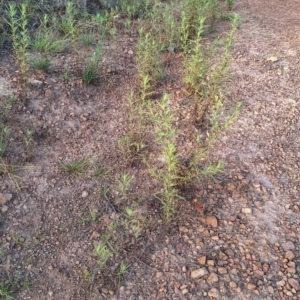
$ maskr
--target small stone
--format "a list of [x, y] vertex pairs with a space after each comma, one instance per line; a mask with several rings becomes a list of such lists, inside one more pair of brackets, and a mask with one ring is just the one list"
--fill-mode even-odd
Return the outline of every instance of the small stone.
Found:
[[290, 263], [289, 261], [287, 265], [292, 268], [295, 268], [296, 265], [295, 264], [293, 261], [290, 261]]
[[8, 211], [8, 207], [9, 206], [6, 205], [2, 206], [2, 210], [1, 208], [2, 213], [6, 213]]
[[233, 250], [229, 249], [224, 252], [230, 257], [234, 257], [235, 254], [234, 254]]
[[262, 267], [262, 268], [265, 273], [268, 272], [269, 268], [269, 265], [265, 263], [264, 263]]
[[195, 279], [200, 278], [208, 274], [208, 271], [204, 268], [200, 268], [198, 269], [197, 269], [191, 272], [191, 278]]
[[187, 288], [183, 288], [185, 289], [182, 289], [181, 293], [183, 294], [181, 295], [185, 295], [189, 293], [188, 289]]
[[87, 191], [83, 191], [82, 194], [82, 198], [86, 198], [88, 196], [88, 192]]
[[292, 297], [293, 296], [292, 292], [291, 292], [287, 290], [283, 290], [284, 293], [288, 296]]
[[29, 79], [29, 81], [28, 82], [32, 85], [37, 86], [41, 86], [43, 83], [44, 82], [34, 79]]
[[242, 208], [242, 210], [241, 210], [243, 214], [252, 214], [252, 209], [250, 208]]
[[218, 221], [216, 217], [214, 216], [207, 216], [206, 220], [206, 224], [215, 228], [219, 227], [218, 226]]
[[231, 288], [235, 289], [237, 286], [238, 285], [234, 282], [232, 280], [229, 284], [230, 288]]
[[227, 274], [227, 269], [223, 267], [219, 267], [218, 270], [219, 273], [222, 274]]
[[51, 100], [53, 97], [53, 91], [50, 89], [46, 89], [45, 94], [45, 98], [49, 100]]
[[256, 285], [252, 283], [248, 283], [247, 285], [247, 289], [250, 290], [255, 290], [256, 289]]
[[133, 55], [135, 53], [131, 50], [129, 50], [128, 53], [129, 55]]
[[206, 263], [206, 256], [202, 256], [197, 259], [197, 260], [200, 265], [205, 265]]
[[51, 298], [53, 296], [53, 292], [51, 291], [49, 291], [48, 294]]
[[296, 249], [295, 248], [295, 245], [290, 241], [287, 242], [282, 245], [282, 246], [285, 251], [292, 250]]
[[220, 294], [219, 292], [216, 288], [212, 288], [208, 293], [208, 296], [213, 298], [218, 299], [220, 298]]
[[212, 273], [208, 276], [207, 281], [209, 284], [213, 284], [219, 281], [219, 279], [217, 275], [218, 274]]
[[7, 201], [3, 194], [1, 192], [0, 195], [0, 205], [3, 205], [7, 203]]
[[291, 274], [296, 274], [296, 269], [294, 268], [289, 268], [288, 267], [287, 272]]
[[272, 286], [268, 286], [268, 292], [271, 294], [275, 293], [274, 292], [274, 288]]
[[182, 272], [185, 273], [186, 273], [187, 269], [186, 266], [183, 266], [182, 268]]
[[292, 288], [293, 288], [297, 291], [300, 291], [300, 286], [299, 281], [293, 278], [289, 278], [291, 279], [288, 279], [288, 282]]
[[271, 56], [273, 57], [269, 57], [267, 60], [267, 61], [276, 62], [278, 61], [278, 58], [275, 56]]
[[285, 254], [285, 258], [290, 259], [288, 260], [293, 260], [295, 256], [293, 252], [291, 251], [287, 251]]
[[286, 283], [282, 280], [277, 282], [276, 281], [276, 285], [279, 287], [283, 287], [285, 284]]
[[214, 261], [212, 260], [207, 260], [207, 265], [210, 266], [214, 266]]
[[94, 231], [93, 232], [91, 237], [94, 239], [96, 239], [100, 237], [100, 234], [98, 232]]

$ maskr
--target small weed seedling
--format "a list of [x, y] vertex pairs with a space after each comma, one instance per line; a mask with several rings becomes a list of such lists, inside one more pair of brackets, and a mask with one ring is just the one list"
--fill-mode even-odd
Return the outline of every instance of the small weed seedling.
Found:
[[232, 10], [235, 0], [226, 0], [226, 3], [229, 10]]
[[89, 47], [92, 46], [95, 39], [95, 34], [92, 32], [86, 32], [88, 33], [84, 33], [79, 36], [80, 40], [85, 47]]
[[128, 273], [128, 269], [130, 268], [130, 264], [123, 261], [120, 264], [119, 268], [116, 271], [116, 278], [119, 285], [120, 283], [122, 278]]
[[91, 160], [86, 160], [88, 161], [73, 161], [69, 163], [65, 163], [61, 161], [59, 161], [59, 164], [62, 170], [67, 173], [72, 174], [76, 176], [77, 176], [81, 175], [86, 167], [87, 166], [89, 165], [90, 161]]
[[117, 182], [118, 186], [115, 190], [119, 198], [116, 202], [116, 204], [120, 204], [122, 201], [126, 199], [128, 193], [129, 187], [133, 179], [134, 178], [127, 173], [123, 173], [120, 178], [121, 179], [117, 179]]
[[82, 218], [79, 223], [81, 224], [79, 225], [82, 225], [87, 222], [94, 222], [94, 224], [97, 220], [98, 213], [97, 209], [96, 209], [92, 207], [90, 207], [89, 210], [89, 217], [87, 218]]
[[0, 157], [4, 157], [3, 156], [6, 150], [8, 143], [9, 134], [9, 130], [7, 126], [3, 126], [0, 132]]
[[0, 115], [0, 121], [5, 117], [7, 116], [13, 104], [16, 100], [16, 97], [15, 96], [11, 96], [11, 98], [10, 96], [6, 102], [5, 103], [3, 108], [1, 105], [1, 111], [2, 111]]
[[143, 230], [144, 220], [145, 219], [136, 215], [136, 211], [129, 207], [125, 207], [125, 215], [124, 226], [127, 231], [128, 234], [133, 236], [132, 243], [133, 244], [138, 239], [141, 234]]
[[49, 67], [50, 66], [50, 62], [48, 58], [44, 56], [40, 55], [34, 56], [31, 60], [32, 67], [37, 70], [39, 70], [46, 71]]
[[21, 240], [21, 237], [17, 234], [16, 234], [12, 236], [12, 239], [14, 243], [18, 246], [20, 246], [25, 247], [25, 243]]
[[94, 242], [94, 247], [95, 253], [99, 260], [98, 262], [101, 270], [105, 268], [106, 264], [110, 257], [111, 257], [112, 253], [108, 248], [106, 245], [101, 242]]
[[15, 300], [15, 298], [11, 295], [17, 290], [17, 286], [18, 280], [14, 280], [10, 277], [8, 275], [8, 280], [4, 281], [1, 280], [0, 283], [0, 296], [3, 296], [5, 300]]
[[92, 54], [91, 56], [86, 58], [85, 61], [82, 72], [82, 78], [84, 83], [89, 84], [91, 83], [98, 78], [99, 78], [99, 64], [102, 52], [102, 43], [100, 40], [97, 45], [96, 49]]

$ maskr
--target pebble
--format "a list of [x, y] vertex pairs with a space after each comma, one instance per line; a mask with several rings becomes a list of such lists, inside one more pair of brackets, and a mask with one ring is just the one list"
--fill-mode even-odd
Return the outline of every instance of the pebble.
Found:
[[208, 271], [204, 268], [200, 268], [198, 269], [197, 269], [191, 272], [191, 278], [195, 279], [200, 278], [208, 274]]
[[214, 261], [212, 260], [207, 260], [207, 265], [210, 266], [214, 266]]
[[292, 297], [293, 296], [292, 292], [291, 292], [287, 290], [283, 290], [283, 291], [287, 296], [291, 296]]
[[185, 289], [182, 289], [181, 293], [183, 294], [181, 295], [185, 295], [189, 293], [188, 289], [187, 288], [183, 288]]
[[82, 198], [86, 198], [88, 196], [88, 192], [87, 191], [83, 191], [82, 194]]
[[282, 245], [282, 246], [285, 251], [292, 250], [296, 249], [295, 248], [295, 245], [290, 241], [287, 242]]
[[205, 265], [206, 263], [206, 256], [202, 256], [197, 259], [197, 260], [200, 265]]
[[255, 290], [256, 289], [256, 285], [252, 283], [248, 283], [247, 285], [247, 289], [250, 290]]
[[0, 193], [0, 205], [4, 205], [12, 199], [12, 194], [4, 194]]
[[291, 279], [288, 279], [288, 282], [292, 288], [293, 288], [297, 291], [300, 291], [300, 285], [299, 281], [293, 278], [289, 278]]
[[220, 294], [219, 292], [216, 288], [212, 288], [208, 293], [208, 296], [213, 298], [218, 299], [220, 298]]
[[287, 251], [285, 254], [285, 258], [290, 259], [288, 260], [293, 260], [295, 256], [293, 252], [291, 251]]
[[36, 86], [40, 86], [44, 83], [43, 82], [35, 79], [29, 79], [28, 82], [33, 85]]
[[218, 221], [216, 217], [214, 216], [207, 216], [206, 219], [206, 224], [215, 228], [219, 227], [218, 226]]
[[128, 53], [129, 55], [133, 55], [135, 53], [131, 50], [129, 50]]
[[6, 213], [8, 211], [8, 207], [9, 206], [6, 205], [2, 206], [1, 212], [4, 213]]
[[217, 228], [218, 226], [218, 219], [214, 216], [208, 216], [204, 217], [201, 217], [199, 218], [201, 222], [205, 224], [214, 228]]
[[219, 267], [218, 270], [219, 273], [222, 274], [227, 274], [227, 269], [222, 267]]
[[252, 214], [252, 209], [250, 208], [242, 208], [242, 210], [241, 210], [243, 214]]
[[217, 275], [218, 274], [212, 273], [208, 276], [207, 281], [210, 285], [211, 284], [215, 283], [219, 281], [219, 279]]
[[267, 61], [276, 62], [278, 61], [278, 58], [275, 56], [271, 56], [273, 57], [269, 57], [267, 60]]
[[230, 288], [234, 288], [233, 289], [237, 287], [237, 284], [234, 282], [232, 280], [229, 284]]

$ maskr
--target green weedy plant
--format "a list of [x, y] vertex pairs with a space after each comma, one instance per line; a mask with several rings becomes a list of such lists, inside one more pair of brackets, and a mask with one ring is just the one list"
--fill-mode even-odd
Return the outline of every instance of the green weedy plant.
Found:
[[16, 97], [14, 96], [10, 96], [12, 97], [9, 97], [7, 101], [4, 104], [4, 108], [1, 104], [0, 110], [1, 108], [0, 120], [1, 122], [3, 118], [7, 116], [11, 108], [13, 103], [16, 101]]
[[165, 221], [168, 222], [171, 220], [175, 210], [176, 202], [180, 199], [184, 199], [179, 195], [178, 182], [180, 180], [179, 173], [179, 168], [178, 157], [176, 153], [176, 140], [177, 132], [174, 128], [173, 124], [174, 120], [174, 114], [168, 103], [168, 95], [164, 93], [161, 103], [159, 104], [156, 112], [150, 107], [151, 118], [155, 127], [156, 137], [156, 141], [161, 148], [162, 157], [165, 165], [163, 169], [151, 169], [151, 175], [159, 179], [162, 183], [162, 191], [157, 193], [156, 195], [161, 202], [163, 207], [163, 216]]
[[9, 134], [9, 130], [7, 126], [3, 126], [1, 129], [0, 136], [0, 157], [4, 157], [3, 156], [6, 150], [8, 143]]
[[90, 159], [83, 161], [73, 161], [69, 163], [65, 163], [61, 161], [59, 161], [59, 164], [61, 168], [64, 172], [78, 176], [82, 174], [86, 166], [88, 166], [90, 162]]
[[172, 51], [173, 48], [179, 47], [180, 33], [178, 29], [179, 25], [177, 20], [175, 16], [176, 11], [175, 7], [175, 3], [167, 4], [156, 1], [152, 9], [152, 14], [151, 18], [155, 25], [153, 26], [154, 36], [156, 36], [156, 40], [159, 45], [159, 51], [163, 51], [168, 49]]
[[116, 201], [116, 204], [120, 204], [123, 200], [125, 200], [128, 194], [128, 191], [131, 183], [134, 178], [134, 177], [129, 175], [129, 174], [125, 172], [121, 175], [120, 179], [117, 179], [118, 188], [115, 188], [115, 191], [120, 198]]
[[226, 3], [229, 10], [232, 10], [235, 0], [226, 0]]
[[160, 73], [160, 68], [158, 59], [159, 57], [159, 51], [157, 43], [155, 38], [151, 32], [145, 32], [145, 30], [142, 26], [139, 31], [139, 39], [137, 47], [137, 59], [138, 71], [141, 84], [141, 90], [146, 91], [143, 93], [150, 95], [150, 91], [149, 90], [157, 74]]
[[10, 285], [5, 284], [4, 282], [0, 282], [0, 296], [3, 296], [5, 300], [15, 300], [15, 298], [10, 295], [15, 291], [15, 288], [10, 286]]
[[49, 59], [45, 56], [39, 55], [35, 56], [31, 59], [31, 61], [32, 67], [37, 70], [41, 70], [45, 71], [50, 67], [50, 63]]
[[107, 262], [111, 256], [112, 254], [111, 250], [104, 244], [101, 242], [94, 242], [94, 248], [96, 256], [99, 258], [98, 264], [99, 262], [100, 270], [101, 270], [105, 268]]
[[133, 209], [129, 207], [125, 207], [125, 215], [124, 226], [127, 231], [127, 234], [131, 235], [133, 237], [132, 240], [132, 245], [138, 239], [141, 234], [142, 233], [145, 221], [145, 220], [142, 216], [138, 216], [136, 211]]
[[0, 33], [0, 49], [2, 49], [3, 48], [5, 43], [7, 39], [6, 35], [4, 33]]
[[14, 300], [16, 299], [12, 296], [10, 295], [17, 291], [17, 287], [18, 279], [12, 279], [8, 274], [8, 280], [4, 281], [4, 280], [0, 282], [0, 296], [3, 296], [5, 300]]
[[182, 2], [182, 19], [184, 15], [185, 21], [185, 29], [184, 31], [188, 33], [188, 39], [193, 39], [193, 38], [197, 31], [198, 23], [199, 18], [205, 18], [207, 23], [212, 23], [216, 17], [219, 10], [219, 0], [187, 0]]
[[128, 273], [128, 269], [130, 268], [130, 264], [123, 261], [120, 264], [119, 268], [116, 271], [117, 282], [120, 284], [121, 280], [124, 276], [125, 275]]
[[127, 17], [134, 19], [140, 18], [145, 16], [151, 2], [151, 0], [122, 0], [120, 8], [121, 8], [121, 11], [127, 15]]
[[79, 38], [82, 43], [85, 47], [89, 47], [92, 46], [93, 43], [95, 39], [95, 35], [91, 30], [90, 32], [86, 32], [80, 35]]
[[95, 223], [97, 221], [98, 213], [97, 209], [92, 207], [90, 207], [89, 210], [89, 217], [87, 218], [81, 218], [79, 222], [80, 225], [82, 225], [88, 222], [92, 222]]
[[206, 58], [201, 44], [202, 40], [202, 34], [204, 30], [205, 18], [201, 16], [197, 29], [197, 34], [195, 39], [189, 44], [193, 45], [192, 49], [187, 51], [187, 55], [184, 59], [184, 80], [188, 88], [192, 93], [196, 95], [200, 94], [202, 89], [201, 84], [205, 81], [205, 77], [207, 73], [209, 67], [209, 63]]
[[85, 61], [82, 72], [82, 79], [84, 83], [89, 84], [91, 83], [98, 78], [99, 78], [99, 65], [102, 52], [102, 41], [99, 41], [97, 45], [96, 49], [92, 54], [92, 55], [86, 58]]
[[18, 12], [16, 7], [17, 7], [15, 3], [10, 3], [8, 6], [8, 18], [6, 21], [10, 27], [13, 47], [15, 54], [19, 67], [21, 74], [23, 80], [26, 80], [29, 67], [28, 66], [28, 56], [27, 49], [30, 44], [30, 40], [29, 33], [27, 28], [28, 22], [27, 7], [27, 3], [25, 2], [21, 4], [19, 11], [20, 15], [18, 17]]
[[41, 22], [40, 26], [35, 34], [33, 39], [32, 40], [31, 45], [34, 50], [40, 52], [53, 52], [58, 53], [62, 52], [66, 49], [67, 45], [67, 40], [58, 37], [58, 33], [54, 30], [53, 25], [49, 26], [50, 22], [48, 14], [44, 14], [41, 20]]
[[[127, 133], [123, 138], [118, 141], [118, 144], [123, 152], [129, 155], [129, 158], [135, 158], [147, 147], [143, 141], [143, 134], [145, 126], [145, 112], [143, 99], [146, 101], [143, 97], [143, 93], [145, 90], [141, 90], [141, 94], [142, 102], [141, 99], [136, 99], [136, 97], [132, 89], [128, 98], [129, 102], [128, 118], [128, 129]], [[146, 99], [146, 94], [144, 96]]]

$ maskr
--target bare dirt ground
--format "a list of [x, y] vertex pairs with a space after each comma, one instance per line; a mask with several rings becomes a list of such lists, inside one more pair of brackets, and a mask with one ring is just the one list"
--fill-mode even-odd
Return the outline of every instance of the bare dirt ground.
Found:
[[[104, 234], [109, 223], [119, 217], [119, 209], [112, 204], [117, 196], [111, 191], [105, 200], [102, 189], [113, 184], [116, 176], [122, 172], [121, 165], [104, 181], [88, 174], [77, 178], [63, 173], [57, 162], [94, 158], [93, 163], [106, 170], [120, 162], [121, 154], [115, 142], [124, 134], [126, 119], [126, 98], [131, 90], [127, 78], [135, 79], [134, 52], [134, 36], [125, 36], [121, 42], [122, 49], [115, 65], [109, 65], [108, 75], [100, 86], [87, 87], [75, 80], [62, 84], [56, 69], [65, 64], [72, 66], [71, 58], [66, 55], [58, 57], [48, 74], [36, 73], [31, 78], [31, 95], [26, 103], [15, 103], [6, 123], [14, 130], [6, 159], [18, 165], [32, 165], [32, 168], [19, 170], [15, 180], [3, 174], [0, 178], [1, 223], [1, 240], [0, 276], [18, 275], [32, 284], [30, 289], [22, 285], [14, 295], [15, 299], [248, 299], [300, 299], [300, 183], [300, 117], [300, 37], [299, 0], [274, 1], [238, 0], [232, 9], [242, 17], [236, 37], [231, 68], [232, 80], [226, 84], [232, 102], [242, 101], [244, 105], [237, 121], [216, 145], [211, 158], [222, 159], [226, 162], [226, 171], [222, 179], [204, 182], [199, 192], [191, 192], [191, 199], [196, 197], [205, 209], [197, 209], [189, 201], [179, 203], [176, 220], [167, 226], [162, 224], [159, 214], [159, 202], [149, 196], [155, 181], [141, 184], [146, 176], [142, 165], [132, 165], [131, 173], [137, 179], [130, 193], [141, 195], [146, 199], [139, 209], [147, 213], [148, 226], [134, 245], [117, 230], [111, 242], [118, 252], [105, 271], [95, 271], [96, 261], [92, 254], [94, 241]], [[1, 54], [0, 96], [4, 97], [16, 91], [15, 72], [10, 55], [6, 52]], [[114, 275], [122, 258], [131, 265], [119, 283]], [[81, 221], [88, 218], [90, 206], [98, 210], [97, 222]], [[176, 80], [170, 80], [168, 88], [177, 90]], [[24, 148], [24, 140], [30, 140], [28, 149]], [[105, 51], [111, 51], [108, 44]], [[15, 186], [17, 181], [20, 191]]]

